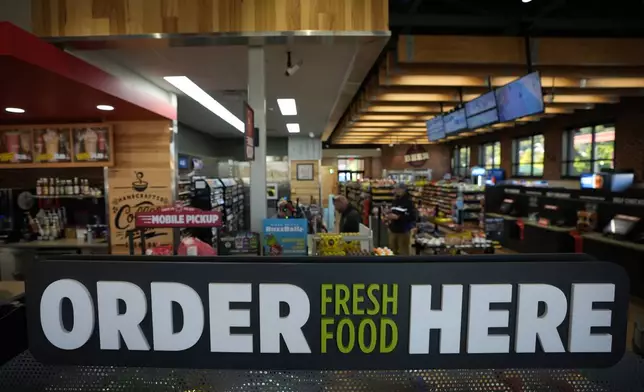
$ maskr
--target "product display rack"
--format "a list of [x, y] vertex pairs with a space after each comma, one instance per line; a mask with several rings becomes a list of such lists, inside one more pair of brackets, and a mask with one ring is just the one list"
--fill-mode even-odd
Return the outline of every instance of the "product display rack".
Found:
[[219, 180], [223, 186], [224, 208], [223, 212], [224, 230], [228, 232], [233, 232], [244, 229], [244, 193], [243, 184], [241, 180], [230, 178], [222, 178], [217, 180]]
[[395, 183], [391, 182], [382, 182], [372, 181], [370, 189], [371, 204], [372, 208], [379, 207], [383, 209], [387, 209], [391, 207], [394, 197], [393, 193], [394, 191]]
[[453, 216], [456, 203], [460, 192], [463, 199], [463, 221], [479, 221], [480, 217], [483, 212], [484, 188], [475, 185], [452, 183], [447, 183], [429, 184], [424, 186], [421, 197], [421, 205], [426, 208], [437, 208], [439, 212], [446, 216]]
[[[194, 176], [192, 179], [192, 187], [190, 205], [205, 211], [218, 211], [222, 213], [222, 217], [225, 221], [224, 190], [224, 184], [218, 179]], [[218, 242], [218, 228], [214, 228], [207, 229], [192, 229], [194, 236], [207, 243], [213, 246], [217, 246]]]

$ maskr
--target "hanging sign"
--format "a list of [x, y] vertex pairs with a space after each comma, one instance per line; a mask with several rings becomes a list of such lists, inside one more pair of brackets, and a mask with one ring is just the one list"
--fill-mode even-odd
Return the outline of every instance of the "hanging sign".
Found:
[[247, 161], [253, 161], [255, 157], [255, 149], [254, 134], [255, 130], [254, 119], [254, 112], [248, 103], [244, 102], [244, 113], [245, 133], [244, 137], [245, 145], [245, 157]]
[[478, 256], [414, 258], [390, 257], [388, 261], [372, 262], [370, 257], [248, 257], [223, 261], [201, 257], [67, 256], [46, 259], [33, 265], [26, 290], [30, 352], [42, 363], [52, 364], [293, 370], [412, 369], [594, 368], [617, 364], [625, 353], [629, 290], [628, 277], [617, 264], [592, 261], [582, 255], [490, 255], [483, 260]]
[[414, 145], [409, 148], [404, 156], [404, 161], [413, 167], [420, 167], [424, 166], [429, 159], [429, 153], [425, 151], [423, 147], [419, 145]]
[[135, 224], [137, 228], [181, 228], [192, 227], [197, 228], [202, 227], [222, 227], [222, 221], [221, 212], [217, 211], [205, 211], [191, 207], [169, 206], [153, 211], [137, 212], [135, 215]]

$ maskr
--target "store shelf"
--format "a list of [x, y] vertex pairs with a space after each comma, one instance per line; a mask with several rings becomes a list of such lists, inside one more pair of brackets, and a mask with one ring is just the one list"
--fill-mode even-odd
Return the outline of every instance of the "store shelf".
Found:
[[95, 195], [58, 195], [50, 196], [36, 195], [32, 194], [32, 197], [36, 199], [103, 199], [105, 195], [99, 195], [101, 196]]

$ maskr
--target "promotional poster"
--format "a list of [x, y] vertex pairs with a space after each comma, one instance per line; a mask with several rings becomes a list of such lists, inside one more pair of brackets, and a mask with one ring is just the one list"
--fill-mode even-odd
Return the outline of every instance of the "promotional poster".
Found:
[[[170, 204], [171, 192], [168, 179], [172, 177], [169, 169], [157, 169], [127, 170], [111, 169], [108, 173], [110, 186], [109, 199], [109, 209], [111, 254], [129, 254], [128, 231], [136, 229], [136, 223], [135, 214], [152, 212]], [[150, 228], [143, 230], [146, 243], [149, 247], [154, 244], [163, 245], [171, 245], [173, 241], [172, 229], [162, 228]], [[140, 232], [135, 232], [135, 242], [141, 244]]]
[[285, 255], [307, 255], [307, 247], [306, 247], [308, 231], [308, 221], [305, 219], [264, 219], [263, 223], [264, 239], [264, 255], [276, 256]]

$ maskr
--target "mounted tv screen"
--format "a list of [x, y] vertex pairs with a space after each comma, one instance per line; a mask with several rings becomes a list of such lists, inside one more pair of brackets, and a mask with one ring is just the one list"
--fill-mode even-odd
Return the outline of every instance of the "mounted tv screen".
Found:
[[527, 116], [542, 113], [544, 110], [544, 106], [541, 82], [540, 76], [538, 72], [534, 72], [523, 77], [495, 90], [496, 100], [498, 108], [499, 120], [501, 122], [510, 121]]
[[467, 124], [465, 114], [465, 109], [460, 109], [444, 116], [445, 132], [446, 136], [452, 134], [467, 128]]
[[428, 138], [429, 141], [436, 141], [441, 139], [445, 137], [444, 119], [442, 115], [439, 115], [431, 119], [426, 122]]
[[478, 114], [492, 109], [496, 109], [496, 99], [494, 91], [487, 92], [489, 93], [484, 94], [465, 104], [466, 115], [468, 118]]
[[467, 127], [473, 130], [495, 123], [499, 121], [498, 113], [496, 109], [492, 109], [467, 118]]

